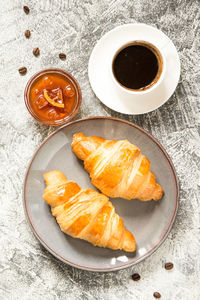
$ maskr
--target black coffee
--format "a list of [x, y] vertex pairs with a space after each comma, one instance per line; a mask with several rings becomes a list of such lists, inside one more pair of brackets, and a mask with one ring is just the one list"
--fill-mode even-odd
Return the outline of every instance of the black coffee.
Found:
[[114, 75], [119, 83], [125, 87], [129, 89], [138, 90], [142, 90], [146, 89], [155, 83], [157, 79], [160, 67], [159, 59], [154, 49], [145, 45], [134, 43], [136, 44], [129, 45], [118, 53], [114, 59], [113, 64], [113, 71]]

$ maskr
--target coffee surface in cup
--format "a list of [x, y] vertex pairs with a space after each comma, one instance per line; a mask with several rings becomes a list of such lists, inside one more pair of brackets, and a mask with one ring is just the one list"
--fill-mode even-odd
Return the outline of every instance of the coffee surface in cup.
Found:
[[157, 51], [147, 44], [137, 43], [129, 45], [118, 52], [113, 61], [113, 72], [116, 79], [121, 85], [129, 89], [136, 90], [144, 90], [152, 86], [156, 82], [158, 78], [158, 74], [161, 67], [161, 63], [159, 60], [158, 53], [155, 52]]

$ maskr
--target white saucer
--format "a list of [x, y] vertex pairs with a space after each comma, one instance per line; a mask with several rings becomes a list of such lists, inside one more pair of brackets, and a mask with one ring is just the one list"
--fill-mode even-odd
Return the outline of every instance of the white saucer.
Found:
[[[157, 29], [148, 25], [139, 23], [135, 24], [128, 24], [117, 27], [105, 34], [96, 44], [90, 56], [88, 68], [88, 73], [91, 86], [94, 92], [101, 102], [110, 108], [120, 113], [136, 115], [150, 112], [156, 109], [162, 105], [171, 97], [177, 86], [180, 75], [180, 60], [176, 49], [173, 43], [164, 33]], [[149, 93], [142, 95], [127, 95], [118, 91], [112, 79], [110, 68], [111, 62], [111, 57], [116, 50], [122, 45], [130, 42], [134, 40], [143, 40], [148, 41], [161, 49], [166, 61], [166, 70], [164, 78], [160, 85]]]

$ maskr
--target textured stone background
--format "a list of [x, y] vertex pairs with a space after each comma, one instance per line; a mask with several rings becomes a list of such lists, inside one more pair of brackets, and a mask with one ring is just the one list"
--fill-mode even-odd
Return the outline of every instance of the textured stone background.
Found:
[[[200, 29], [200, 2], [196, 0], [132, 0], [43, 0], [37, 1], [1, 0], [0, 15], [0, 175], [1, 182], [0, 189], [0, 227], [1, 231], [0, 258], [0, 300], [30, 299], [36, 300], [71, 299], [106, 300], [153, 299], [153, 291], [159, 291], [162, 295], [162, 299], [179, 300], [200, 300], [200, 217], [199, 213], [200, 155], [200, 140], [199, 136], [200, 114], [199, 90], [200, 74]], [[22, 186], [26, 167], [34, 151], [45, 137], [55, 129], [37, 124], [28, 113], [25, 107], [23, 97], [24, 86], [31, 75], [45, 67], [59, 67], [69, 71], [78, 79], [83, 93], [83, 105], [77, 118], [95, 115], [109, 115], [124, 118], [141, 126], [153, 134], [165, 147], [173, 160], [180, 182], [180, 206], [176, 222], [168, 238], [158, 251], [143, 262], [133, 267], [114, 273], [98, 274], [77, 270], [58, 261], [44, 249], [34, 237], [25, 219], [22, 201]], [[158, 110], [143, 116], [125, 116], [109, 110], [96, 99], [90, 87], [87, 72], [88, 59], [95, 43], [103, 34], [118, 25], [132, 22], [143, 22], [157, 27], [167, 34], [174, 42], [179, 52], [182, 65], [181, 79], [176, 91], [169, 101]], [[166, 261], [174, 261], [175, 268], [171, 271], [167, 271], [162, 267]], [[28, 67], [28, 74], [22, 78], [18, 73], [18, 68], [24, 65]], [[138, 282], [133, 282], [130, 275], [134, 272], [139, 272], [142, 279]], [[32, 55], [32, 49], [37, 46], [41, 49], [41, 55], [37, 58]], [[59, 61], [58, 52], [67, 52], [66, 62]], [[22, 8], [25, 3], [31, 10], [30, 15], [25, 15]], [[24, 34], [25, 29], [30, 29], [32, 34], [29, 40], [25, 39]]]

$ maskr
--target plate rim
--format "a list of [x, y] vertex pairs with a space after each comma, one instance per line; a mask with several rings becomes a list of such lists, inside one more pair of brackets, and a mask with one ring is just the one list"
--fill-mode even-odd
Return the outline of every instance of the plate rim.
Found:
[[[46, 137], [34, 152], [28, 164], [25, 174], [23, 185], [23, 205], [26, 218], [31, 229], [34, 234], [39, 241], [44, 247], [49, 252], [56, 258], [65, 263], [73, 267], [83, 270], [95, 272], [111, 272], [124, 269], [132, 266], [137, 264], [145, 259], [151, 255], [163, 244], [170, 232], [174, 224], [176, 217], [178, 209], [179, 203], [179, 183], [175, 168], [171, 159], [168, 153], [156, 138], [144, 129], [138, 125], [129, 121], [123, 119], [107, 116], [91, 116], [93, 117], [88, 117], [76, 120], [66, 124], [62, 126]], [[30, 169], [35, 158], [42, 147], [51, 137], [55, 135], [64, 128], [70, 126], [74, 124], [91, 120], [104, 120], [108, 120], [120, 122], [124, 123], [138, 129], [140, 131], [148, 136], [152, 140], [155, 142], [166, 158], [171, 168], [174, 178], [174, 182], [176, 193], [176, 205], [169, 225], [167, 229], [162, 236], [159, 241], [154, 247], [139, 258], [138, 260], [131, 263], [129, 262], [124, 263], [120, 266], [105, 268], [88, 267], [86, 266], [77, 264], [67, 260], [50, 248], [46, 242], [42, 239], [37, 231], [34, 226], [31, 220], [31, 216], [28, 210], [27, 205], [26, 192], [27, 180], [29, 175]]]

